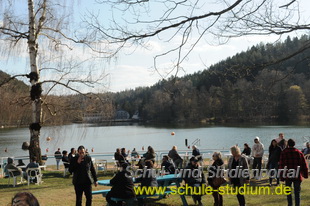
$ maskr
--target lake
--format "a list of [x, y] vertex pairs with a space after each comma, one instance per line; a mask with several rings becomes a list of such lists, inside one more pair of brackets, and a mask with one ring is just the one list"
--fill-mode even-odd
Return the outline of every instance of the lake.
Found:
[[[152, 126], [135, 124], [115, 126], [105, 126], [85, 124], [72, 124], [63, 126], [50, 126], [42, 127], [40, 140], [41, 142], [42, 154], [53, 155], [59, 146], [62, 150], [68, 150], [72, 147], [76, 148], [80, 145], [84, 145], [90, 152], [93, 147], [95, 153], [101, 153], [114, 152], [116, 147], [124, 147], [131, 150], [135, 148], [139, 151], [151, 144], [156, 151], [161, 150], [170, 150], [173, 145], [177, 145], [179, 150], [186, 150], [185, 139], [187, 139], [190, 146], [197, 138], [201, 141], [197, 143], [199, 148], [206, 150], [228, 150], [232, 145], [239, 144], [243, 149], [243, 144], [247, 142], [251, 147], [256, 136], [260, 137], [261, 141], [267, 150], [270, 143], [273, 138], [277, 138], [279, 132], [283, 132], [286, 139], [291, 138], [295, 139], [296, 143], [299, 147], [305, 142], [301, 137], [310, 135], [310, 126], [246, 126], [208, 125], [192, 127]], [[21, 146], [24, 141], [29, 141], [29, 132], [28, 128], [12, 128], [8, 129], [0, 129], [0, 157], [13, 156], [28, 156], [28, 151], [21, 150]], [[51, 137], [51, 141], [47, 141], [47, 137]], [[7, 147], [7, 152], [4, 151]], [[45, 151], [48, 147], [48, 152]]]

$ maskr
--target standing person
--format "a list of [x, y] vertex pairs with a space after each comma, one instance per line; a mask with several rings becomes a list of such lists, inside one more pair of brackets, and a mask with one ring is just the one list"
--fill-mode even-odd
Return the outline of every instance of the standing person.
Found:
[[214, 152], [213, 156], [212, 157], [214, 161], [212, 165], [209, 169], [210, 169], [210, 171], [208, 175], [209, 176], [207, 180], [208, 180], [209, 185], [213, 188], [213, 192], [212, 195], [214, 199], [214, 206], [223, 206], [223, 199], [222, 195], [218, 193], [218, 190], [219, 186], [217, 186], [213, 185], [213, 179], [217, 177], [210, 177], [213, 176], [216, 174], [218, 174], [218, 172], [221, 168], [224, 163], [221, 157], [221, 153], [219, 152]]
[[[308, 166], [305, 160], [304, 156], [299, 150], [295, 148], [295, 142], [293, 139], [289, 139], [288, 142], [288, 147], [281, 152], [279, 165], [279, 169], [284, 169], [285, 167], [288, 169], [294, 169], [294, 171], [299, 171], [299, 174], [296, 174], [297, 178], [292, 177], [288, 175], [285, 173], [280, 173], [280, 177], [283, 182], [283, 180], [285, 181], [285, 185], [290, 187], [294, 184], [295, 205], [296, 206], [300, 206], [300, 196], [302, 177], [304, 178], [308, 178]], [[291, 206], [293, 205], [292, 200], [292, 196], [290, 193], [287, 197], [288, 205]], [[299, 169], [297, 168], [300, 167]]]
[[66, 150], [63, 150], [62, 155], [62, 161], [64, 165], [66, 171], [67, 167], [68, 169], [70, 164], [69, 162], [68, 153]]
[[284, 139], [282, 139], [278, 144], [278, 146], [281, 150], [282, 152], [287, 146], [287, 141]]
[[[275, 175], [274, 173], [278, 174], [278, 164], [280, 159], [281, 149], [278, 145], [275, 139], [273, 139], [269, 147], [269, 153], [267, 167], [269, 170], [273, 170], [275, 171], [271, 173], [271, 176]], [[271, 187], [272, 183], [272, 177], [270, 177], [269, 180], [269, 184]], [[279, 185], [279, 179], [280, 178], [276, 177], [277, 181], [277, 185]]]
[[245, 175], [240, 175], [240, 172], [244, 174], [246, 174], [241, 170], [248, 170], [249, 168], [247, 160], [245, 156], [241, 154], [240, 148], [238, 146], [234, 146], [230, 148], [232, 156], [230, 158], [228, 162], [229, 175], [230, 182], [234, 185], [232, 186], [237, 187], [238, 191], [237, 198], [240, 206], [245, 206], [245, 197], [239, 193], [239, 191], [238, 187], [242, 186], [247, 183], [249, 183], [249, 177], [243, 176]]
[[[195, 157], [191, 157], [190, 160], [189, 164], [186, 167], [184, 171], [185, 171], [185, 175], [183, 175], [184, 179], [185, 182], [188, 186], [193, 187], [193, 191], [195, 190], [194, 187], [198, 187], [198, 188], [202, 186], [202, 184], [205, 184], [206, 182], [204, 174], [202, 171], [198, 171], [200, 170], [198, 162], [199, 162], [197, 158]], [[198, 203], [199, 206], [203, 205], [202, 204], [201, 199], [201, 194], [197, 195], [192, 195], [192, 197], [196, 205]], [[196, 191], [198, 191], [197, 189]]]
[[252, 155], [254, 158], [253, 162], [253, 166], [252, 168], [254, 171], [254, 176], [256, 179], [260, 179], [260, 174], [262, 163], [262, 159], [264, 152], [264, 145], [259, 141], [259, 137], [255, 137], [254, 142], [254, 144], [252, 148]]
[[247, 143], [245, 143], [244, 146], [244, 151], [243, 149], [242, 154], [247, 155], [245, 156], [250, 156], [251, 154], [251, 149]]
[[92, 183], [96, 186], [98, 185], [97, 181], [96, 172], [94, 168], [92, 160], [90, 156], [86, 155], [84, 146], [79, 146], [78, 149], [78, 154], [73, 157], [70, 163], [69, 171], [72, 175], [73, 172], [73, 182], [75, 190], [76, 196], [76, 206], [81, 206], [82, 204], [82, 199], [83, 191], [86, 197], [86, 206], [91, 206], [92, 202]]
[[110, 199], [113, 197], [116, 198], [128, 199], [132, 199], [135, 198], [135, 194], [134, 187], [133, 179], [131, 176], [130, 172], [126, 171], [126, 168], [130, 165], [124, 162], [121, 166], [121, 170], [110, 180], [110, 184], [113, 186], [106, 196], [106, 200], [110, 206], [113, 206], [118, 204]]
[[76, 152], [75, 148], [71, 148], [70, 152], [68, 156], [69, 164], [71, 160], [74, 156], [75, 158]]
[[59, 147], [58, 149], [54, 154], [56, 160], [57, 170], [59, 170], [59, 163], [62, 158], [62, 155]]
[[284, 139], [284, 133], [279, 133], [278, 138], [276, 138], [276, 142], [278, 143], [282, 140]]
[[183, 159], [180, 156], [177, 151], [177, 146], [173, 146], [171, 150], [169, 151], [168, 155], [173, 161], [175, 165], [175, 167], [179, 169], [182, 168], [183, 163]]

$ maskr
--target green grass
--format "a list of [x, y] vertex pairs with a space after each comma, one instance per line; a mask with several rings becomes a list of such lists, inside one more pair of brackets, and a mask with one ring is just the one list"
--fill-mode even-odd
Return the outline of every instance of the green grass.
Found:
[[[41, 205], [45, 206], [74, 205], [75, 203], [75, 195], [74, 188], [72, 184], [72, 178], [70, 177], [63, 178], [63, 171], [43, 171], [43, 185], [36, 185], [32, 184], [28, 187], [26, 182], [22, 185], [17, 185], [15, 188], [8, 184], [8, 179], [0, 178], [0, 205], [2, 206], [8, 205], [15, 193], [22, 191], [28, 191], [34, 194], [38, 199]], [[249, 206], [260, 206], [258, 205], [266, 206], [287, 205], [286, 196], [284, 195], [246, 195], [246, 204]], [[171, 206], [176, 205], [182, 205], [181, 198], [177, 195], [171, 195], [163, 200], [148, 200], [148, 205], [167, 205]], [[306, 179], [302, 183], [301, 199], [302, 199], [301, 205], [310, 205], [310, 180]], [[224, 206], [233, 206], [238, 205], [236, 196], [232, 195], [224, 195]], [[105, 199], [100, 195], [93, 195], [93, 206], [102, 205], [106, 205]], [[203, 201], [204, 205], [213, 205], [213, 199], [212, 195], [203, 195]], [[267, 186], [267, 179], [256, 182], [254, 180], [250, 185], [257, 186]], [[112, 172], [105, 174], [105, 175], [99, 172], [98, 179], [110, 179], [113, 174]], [[109, 189], [109, 187], [98, 186], [97, 188], [93, 187], [93, 190]], [[189, 205], [193, 205], [192, 197], [186, 196]], [[85, 198], [83, 198], [84, 202]]]

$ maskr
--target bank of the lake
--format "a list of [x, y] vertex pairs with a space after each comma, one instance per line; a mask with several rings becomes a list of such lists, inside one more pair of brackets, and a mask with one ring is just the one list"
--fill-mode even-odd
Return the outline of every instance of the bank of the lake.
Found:
[[[301, 148], [305, 140], [301, 137], [310, 135], [310, 127], [306, 125], [224, 125], [201, 125], [181, 126], [163, 125], [159, 126], [135, 124], [113, 126], [109, 126], [86, 124], [72, 124], [61, 126], [50, 126], [42, 127], [40, 140], [41, 142], [42, 154], [53, 155], [57, 148], [61, 148], [61, 150], [69, 150], [73, 147], [77, 148], [80, 145], [84, 145], [90, 152], [92, 148], [95, 153], [101, 153], [114, 152], [117, 147], [124, 147], [130, 150], [134, 148], [143, 153], [142, 148], [146, 149], [150, 144], [156, 150], [170, 150], [173, 145], [177, 145], [180, 150], [189, 150], [185, 145], [185, 138], [190, 146], [198, 138], [200, 141], [198, 147], [203, 149], [214, 150], [226, 150], [236, 143], [242, 147], [245, 142], [252, 146], [254, 137], [259, 136], [266, 149], [267, 149], [272, 139], [277, 137], [279, 132], [283, 132], [286, 138], [291, 138], [295, 139], [298, 146]], [[10, 128], [8, 129], [0, 129], [0, 157], [13, 156], [27, 156], [28, 152], [21, 149], [22, 142], [29, 141], [30, 134], [28, 128]], [[49, 141], [47, 137], [51, 137]]]

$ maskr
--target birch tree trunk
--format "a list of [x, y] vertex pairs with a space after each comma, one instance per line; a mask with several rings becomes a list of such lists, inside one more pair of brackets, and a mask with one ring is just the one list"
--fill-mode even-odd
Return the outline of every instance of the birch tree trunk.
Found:
[[[29, 76], [31, 84], [31, 89], [30, 94], [32, 102], [32, 122], [29, 127], [30, 131], [30, 136], [29, 157], [31, 158], [35, 156], [40, 164], [41, 162], [40, 136], [41, 122], [41, 107], [42, 99], [41, 101], [42, 88], [39, 79], [40, 76], [37, 61], [38, 44], [37, 42], [38, 36], [38, 32], [36, 26], [34, 8], [34, 4], [33, 0], [28, 0], [29, 24], [28, 53], [29, 51], [30, 63], [31, 72]], [[45, 16], [43, 14], [41, 18]]]

